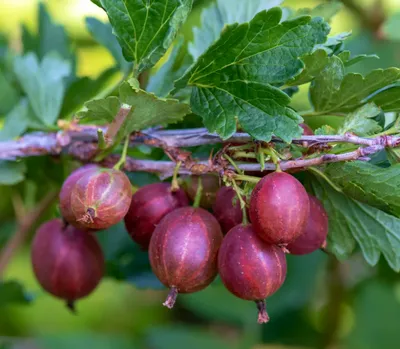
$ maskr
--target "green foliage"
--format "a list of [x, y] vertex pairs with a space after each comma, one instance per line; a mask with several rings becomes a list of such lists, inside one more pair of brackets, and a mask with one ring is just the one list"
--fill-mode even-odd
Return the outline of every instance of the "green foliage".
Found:
[[378, 122], [372, 119], [382, 112], [375, 104], [371, 103], [363, 106], [353, 112], [348, 114], [345, 118], [342, 126], [337, 133], [342, 134], [348, 132], [352, 132], [360, 136], [364, 136], [379, 133], [383, 129], [379, 126]]
[[191, 9], [192, 4], [192, 0], [173, 0], [151, 1], [134, 0], [128, 2], [121, 0], [101, 0], [100, 2], [103, 8], [107, 13], [116, 35], [122, 47], [124, 55], [127, 61], [134, 61], [136, 66], [135, 71], [138, 73], [155, 65], [159, 59], [163, 56], [175, 37], [180, 27], [187, 17]]
[[[203, 52], [205, 52], [210, 45], [219, 38], [221, 32], [225, 25], [229, 24], [238, 23], [240, 24], [251, 20], [259, 12], [278, 6], [282, 3], [282, 0], [254, 0], [250, 1], [232, 0], [218, 0], [202, 11], [201, 18], [202, 23], [200, 28], [197, 27], [193, 28], [193, 42], [189, 43], [189, 52], [196, 61], [199, 58]], [[231, 10], [234, 7], [235, 11]]]
[[85, 121], [93, 122], [98, 124], [105, 123], [109, 123], [113, 121], [119, 110], [121, 105], [118, 97], [114, 96], [110, 96], [103, 99], [96, 100], [92, 100], [84, 104], [87, 110], [79, 112], [78, 116], [85, 119]]
[[3, 126], [0, 132], [0, 141], [12, 139], [21, 135], [25, 131], [35, 118], [28, 102], [26, 98], [22, 98], [17, 105], [16, 103], [14, 107], [5, 117]]
[[36, 117], [45, 125], [52, 125], [58, 118], [61, 108], [66, 85], [64, 80], [70, 73], [70, 63], [52, 55], [46, 55], [40, 63], [34, 53], [28, 53], [26, 56], [15, 58], [14, 69], [15, 73], [21, 85], [29, 100], [29, 102]]
[[[308, 17], [300, 17], [294, 20], [280, 23], [282, 12], [279, 7], [258, 13], [249, 23], [231, 25], [226, 27], [219, 38], [175, 85], [178, 90], [188, 85], [194, 86], [191, 99], [192, 110], [203, 117], [204, 123], [210, 132], [217, 132], [222, 138], [227, 139], [236, 131], [236, 118], [243, 129], [257, 139], [269, 141], [273, 134], [288, 142], [293, 138], [300, 135], [301, 129], [297, 126], [301, 119], [293, 110], [288, 108], [291, 98], [271, 84], [282, 84], [292, 78], [303, 67], [299, 57], [311, 51], [316, 44], [324, 42], [329, 29], [328, 25], [320, 19], [312, 19]], [[263, 66], [261, 62], [269, 61], [270, 66]]]
[[396, 216], [400, 218], [400, 203], [398, 199], [400, 192], [400, 163], [386, 168], [379, 167], [368, 163], [360, 161], [340, 164], [333, 164], [329, 166], [326, 172], [334, 183], [340, 186], [347, 196], [360, 201]]
[[32, 297], [26, 292], [21, 284], [15, 281], [0, 281], [0, 307], [11, 304], [26, 304], [31, 301]]
[[24, 180], [24, 174], [26, 171], [26, 167], [24, 163], [22, 162], [17, 162], [0, 160], [0, 184], [3, 185], [13, 185], [20, 182]]
[[400, 248], [400, 219], [386, 213], [378, 209], [355, 200], [335, 190], [325, 181], [317, 177], [313, 177], [310, 183], [313, 192], [322, 202], [328, 214], [329, 222], [328, 249], [340, 259], [345, 259], [349, 257], [358, 243], [366, 261], [371, 265], [377, 265], [380, 255], [383, 254], [389, 265], [396, 271], [400, 271], [400, 260], [397, 253]]

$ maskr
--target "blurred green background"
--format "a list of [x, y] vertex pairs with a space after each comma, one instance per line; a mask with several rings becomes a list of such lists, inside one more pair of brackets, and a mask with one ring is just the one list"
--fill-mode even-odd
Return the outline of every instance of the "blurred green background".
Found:
[[[289, 272], [287, 281], [281, 290], [267, 301], [271, 322], [263, 326], [257, 325], [255, 304], [239, 300], [228, 294], [218, 280], [205, 291], [192, 295], [181, 295], [174, 310], [170, 311], [161, 305], [166, 295], [166, 290], [142, 290], [134, 283], [105, 279], [92, 295], [78, 303], [78, 315], [71, 314], [61, 302], [44, 293], [34, 279], [30, 264], [29, 245], [18, 251], [4, 274], [4, 280], [19, 280], [29, 293], [20, 295], [34, 298], [29, 304], [7, 303], [7, 297], [16, 298], [21, 291], [17, 284], [0, 294], [0, 348], [149, 348], [153, 349], [186, 348], [194, 349], [253, 348], [311, 348], [398, 349], [400, 340], [400, 278], [382, 262], [375, 268], [369, 268], [359, 255], [355, 254], [351, 260], [341, 263], [330, 259], [320, 251], [304, 257], [289, 257]], [[350, 30], [354, 34], [345, 46], [354, 53], [377, 53], [382, 59], [368, 61], [351, 69], [361, 72], [374, 67], [400, 66], [400, 37], [393, 34], [400, 30], [400, 20], [396, 22], [396, 12], [400, 12], [400, 0], [346, 0], [344, 7], [332, 22], [332, 34]], [[84, 22], [86, 15], [106, 20], [105, 13], [88, 0], [50, 0], [44, 1], [55, 21], [65, 26], [77, 49], [79, 60], [78, 75], [96, 76], [114, 62], [106, 50], [95, 43], [87, 31]], [[24, 23], [34, 31], [37, 25], [37, 2], [32, 0], [2, 0], [0, 4], [0, 32], [10, 38], [15, 51], [20, 48], [20, 24]], [[11, 188], [0, 187], [0, 247], [16, 227], [11, 201], [13, 192]], [[183, 30], [185, 37], [190, 39], [193, 26], [198, 24], [201, 11], [210, 1], [198, 0]], [[34, 177], [29, 178], [24, 184], [26, 206], [32, 205], [39, 188]], [[294, 8], [313, 7], [324, 1], [288, 0], [283, 4]], [[306, 110], [309, 103], [305, 87], [294, 98], [294, 106]], [[122, 225], [118, 225], [112, 232], [128, 245], [133, 244], [127, 237]], [[324, 124], [324, 120], [307, 120], [314, 127]], [[54, 215], [55, 206], [46, 215]]]

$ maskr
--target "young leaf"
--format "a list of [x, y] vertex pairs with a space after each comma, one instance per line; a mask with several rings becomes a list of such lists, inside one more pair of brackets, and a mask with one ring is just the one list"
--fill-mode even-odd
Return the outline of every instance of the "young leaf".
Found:
[[301, 58], [304, 64], [304, 67], [300, 74], [298, 75], [290, 81], [285, 84], [291, 86], [298, 86], [307, 83], [311, 81], [317, 76], [318, 76], [328, 63], [329, 61], [328, 53], [324, 49], [320, 49], [315, 51], [311, 54], [306, 55]]
[[31, 106], [36, 116], [46, 125], [51, 125], [57, 120], [61, 108], [65, 90], [65, 84], [64, 79], [70, 74], [70, 67], [69, 63], [54, 56], [46, 56], [39, 65], [36, 55], [31, 53], [24, 56], [16, 58], [14, 64], [14, 70], [22, 87], [28, 98]]
[[0, 160], [0, 185], [13, 185], [18, 183], [24, 180], [24, 175], [26, 171], [26, 167], [24, 163], [20, 162], [10, 161], [6, 161]]
[[0, 66], [0, 94], [1, 98], [0, 109], [0, 115], [3, 115], [9, 112], [15, 105], [18, 102], [19, 98], [19, 94], [18, 90], [14, 87], [2, 70]]
[[253, 0], [249, 1], [237, 0], [218, 0], [202, 11], [201, 18], [201, 28], [193, 27], [193, 42], [189, 43], [188, 48], [189, 52], [196, 61], [203, 52], [205, 52], [210, 45], [219, 38], [221, 31], [226, 24], [240, 23], [239, 24], [250, 21], [257, 13], [263, 10], [267, 10], [273, 7], [279, 6], [283, 0]]
[[175, 123], [182, 120], [184, 116], [190, 113], [190, 109], [189, 105], [181, 103], [177, 100], [173, 99], [165, 99], [159, 98], [153, 94], [140, 89], [137, 80], [132, 79], [128, 82], [122, 83], [120, 87], [120, 101], [133, 107], [127, 116], [117, 135], [117, 139], [121, 139], [132, 132], [141, 130], [158, 125], [166, 125], [171, 123]]
[[100, 124], [104, 124], [112, 122], [117, 114], [121, 106], [120, 102], [118, 97], [114, 96], [110, 96], [105, 98], [92, 100], [85, 103], [86, 110], [82, 111], [78, 113], [78, 117], [83, 118], [87, 121], [93, 123]]
[[357, 161], [355, 162], [332, 164], [328, 166], [327, 171], [328, 175], [334, 183], [341, 187], [345, 194], [355, 199], [394, 215], [400, 218], [400, 202], [398, 198], [400, 197], [400, 163], [386, 168], [379, 167], [366, 162]]
[[398, 272], [400, 269], [400, 258], [398, 257], [400, 250], [400, 219], [386, 213], [378, 209], [350, 198], [343, 194], [334, 190], [326, 181], [313, 176], [310, 185], [314, 193], [322, 202], [328, 214], [329, 220], [328, 249], [332, 252], [340, 259], [348, 258], [358, 243], [366, 261], [372, 266], [376, 265], [379, 260], [381, 254], [383, 254], [391, 268]]
[[86, 20], [86, 25], [88, 29], [96, 41], [106, 48], [107, 48], [115, 60], [119, 68], [124, 72], [128, 71], [131, 66], [125, 59], [122, 53], [121, 47], [116, 37], [112, 32], [112, 26], [108, 23], [104, 23], [97, 19], [93, 17], [87, 17]]
[[345, 67], [349, 67], [353, 65], [361, 62], [367, 59], [379, 59], [379, 56], [378, 56], [374, 54], [369, 55], [365, 54], [360, 54], [353, 57], [351, 57], [351, 52], [349, 51], [344, 51], [337, 55], [342, 61]]
[[[344, 65], [342, 61], [339, 57], [334, 56], [329, 58], [329, 63], [321, 73], [314, 81], [310, 89], [310, 98], [315, 110], [321, 114], [327, 114], [333, 112], [347, 112], [352, 111], [369, 101], [368, 97], [377, 91], [384, 88], [400, 79], [400, 69], [396, 68], [379, 69], [371, 71], [365, 78], [360, 74], [350, 73], [345, 75]], [[386, 101], [388, 95], [387, 90], [383, 90], [379, 95], [381, 102]], [[373, 98], [369, 99], [386, 111], [382, 103], [377, 103]]]
[[383, 130], [379, 125], [378, 122], [372, 119], [381, 113], [381, 109], [377, 107], [374, 103], [370, 103], [361, 107], [355, 111], [347, 115], [344, 120], [343, 124], [339, 130], [339, 134], [343, 134], [347, 132], [352, 132], [360, 136], [364, 136], [374, 134]]
[[128, 61], [134, 61], [136, 67], [135, 71], [139, 73], [155, 65], [159, 59], [163, 56], [175, 37], [182, 24], [186, 19], [191, 9], [193, 0], [161, 0], [157, 1], [143, 0], [134, 0], [130, 1], [120, 0], [101, 0], [100, 3], [107, 13], [114, 32], [118, 39], [123, 49], [124, 58]]
[[291, 100], [285, 93], [269, 84], [281, 84], [294, 77], [304, 65], [298, 57], [311, 52], [316, 43], [324, 42], [330, 27], [319, 18], [301, 17], [291, 21], [281, 22], [282, 11], [279, 7], [258, 13], [249, 23], [231, 25], [226, 27], [218, 41], [213, 44], [175, 85], [177, 90], [186, 86], [194, 86], [191, 99], [191, 104], [193, 111], [203, 117], [204, 123], [210, 132], [216, 132], [224, 139], [228, 138], [235, 132], [237, 117], [243, 129], [257, 139], [269, 141], [273, 134], [289, 142], [292, 138], [300, 135], [301, 131], [298, 124], [303, 119], [287, 106]]

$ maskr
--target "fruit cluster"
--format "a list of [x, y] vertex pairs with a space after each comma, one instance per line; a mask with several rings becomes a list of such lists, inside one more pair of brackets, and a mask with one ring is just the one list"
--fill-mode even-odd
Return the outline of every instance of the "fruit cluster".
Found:
[[[113, 169], [106, 169], [93, 165], [87, 165], [73, 172], [66, 180], [60, 193], [60, 208], [64, 221], [56, 219], [46, 223], [39, 228], [32, 246], [32, 259], [35, 275], [45, 290], [62, 299], [71, 307], [76, 300], [89, 294], [101, 280], [104, 268], [104, 258], [94, 235], [96, 231], [107, 228], [124, 219], [126, 228], [133, 240], [148, 252], [152, 270], [161, 282], [171, 290], [164, 305], [172, 309], [178, 293], [192, 293], [206, 288], [219, 274], [223, 283], [230, 292], [240, 298], [255, 301], [259, 312], [258, 322], [263, 323], [269, 320], [265, 307], [265, 299], [277, 291], [284, 282], [287, 270], [285, 253], [300, 254], [310, 253], [324, 246], [328, 230], [327, 214], [318, 199], [308, 194], [300, 182], [292, 175], [282, 172], [269, 173], [258, 182], [249, 198], [239, 198], [237, 192], [230, 186], [220, 186], [219, 177], [212, 174], [188, 177], [181, 188], [174, 188], [168, 183], [157, 183], [143, 186], [132, 195], [130, 181], [123, 172]], [[196, 206], [189, 206], [196, 196]], [[252, 223], [247, 223], [247, 215]]]

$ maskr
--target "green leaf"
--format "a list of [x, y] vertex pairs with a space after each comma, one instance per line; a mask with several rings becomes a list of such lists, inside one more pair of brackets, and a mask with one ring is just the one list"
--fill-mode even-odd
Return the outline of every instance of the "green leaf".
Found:
[[374, 104], [372, 102], [361, 107], [355, 111], [347, 115], [344, 120], [342, 127], [338, 130], [339, 134], [344, 134], [347, 132], [352, 132], [359, 136], [365, 136], [375, 134], [383, 130], [379, 125], [378, 122], [372, 119], [381, 113], [381, 109]]
[[332, 164], [328, 166], [327, 171], [328, 176], [349, 196], [355, 199], [385, 211], [396, 216], [400, 217], [400, 163], [386, 168], [379, 167], [366, 162], [357, 161], [357, 162], [342, 163]]
[[11, 82], [3, 72], [1, 66], [0, 69], [0, 94], [1, 98], [0, 109], [0, 115], [3, 115], [9, 112], [17, 103], [20, 97], [19, 95], [19, 91], [13, 85]]
[[324, 50], [320, 49], [315, 51], [311, 54], [306, 55], [301, 58], [304, 64], [304, 67], [300, 74], [298, 75], [290, 81], [285, 84], [291, 86], [296, 86], [300, 85], [305, 84], [311, 81], [317, 76], [319, 75], [321, 71], [325, 68], [329, 61], [328, 53]]
[[15, 281], [0, 281], [0, 307], [11, 304], [28, 304], [33, 298], [26, 292], [21, 284]]
[[84, 121], [93, 122], [99, 124], [103, 124], [112, 122], [117, 114], [121, 106], [120, 102], [118, 97], [114, 96], [110, 96], [102, 99], [92, 100], [85, 103], [85, 108], [88, 109], [77, 113], [78, 117], [86, 119]]
[[[180, 77], [183, 72], [182, 69], [175, 71], [174, 66], [179, 55], [180, 51], [183, 46], [184, 42], [184, 38], [180, 37], [178, 41], [172, 50], [169, 56], [167, 61], [161, 66], [155, 74], [151, 75], [147, 84], [146, 89], [149, 92], [151, 92], [160, 97], [165, 97], [172, 91], [173, 87], [173, 81]], [[183, 68], [188, 68], [184, 66]]]
[[345, 67], [349, 67], [356, 64], [361, 62], [367, 59], [379, 59], [379, 56], [378, 56], [374, 54], [367, 55], [369, 54], [360, 54], [353, 57], [351, 57], [351, 52], [349, 51], [344, 51], [337, 55], [342, 61]]
[[23, 162], [19, 162], [9, 161], [0, 160], [0, 185], [13, 185], [18, 183], [24, 180], [24, 175], [26, 171], [26, 167], [24, 163]]
[[108, 23], [104, 23], [97, 19], [93, 17], [86, 17], [86, 25], [88, 29], [96, 41], [106, 48], [110, 52], [118, 66], [122, 71], [127, 72], [131, 68], [131, 64], [128, 63], [123, 56], [122, 49], [115, 35], [113, 34], [111, 25]]
[[[369, 101], [374, 102], [385, 111], [387, 111], [382, 104], [377, 102], [372, 97], [368, 100], [371, 95], [400, 79], [400, 69], [396, 68], [380, 69], [374, 70], [364, 77], [360, 74], [352, 73], [345, 74], [344, 64], [339, 57], [334, 56], [329, 58], [329, 63], [321, 73], [314, 81], [310, 89], [310, 98], [315, 110], [321, 114], [325, 114], [333, 112], [348, 112], [356, 109]], [[387, 91], [382, 91], [380, 94], [381, 101], [387, 97]]]
[[141, 130], [158, 125], [166, 125], [171, 123], [175, 123], [182, 120], [184, 116], [190, 113], [190, 109], [189, 105], [181, 103], [175, 99], [165, 99], [159, 98], [153, 94], [140, 89], [137, 80], [132, 79], [127, 82], [122, 83], [120, 87], [120, 101], [131, 106], [131, 110], [127, 116], [117, 136], [118, 140], [133, 132]]
[[257, 13], [263, 10], [267, 10], [273, 7], [279, 6], [282, 2], [282, 0], [254, 0], [250, 1], [236, 0], [218, 0], [202, 11], [201, 18], [201, 28], [193, 27], [193, 42], [189, 43], [188, 48], [189, 52], [196, 61], [202, 53], [206, 51], [211, 44], [218, 39], [223, 28], [227, 24], [239, 23], [239, 24], [250, 21]]
[[115, 77], [118, 72], [117, 68], [113, 67], [106, 70], [99, 75], [96, 79], [92, 79], [88, 77], [79, 78], [73, 82], [69, 85], [64, 97], [63, 102], [62, 109], [60, 113], [61, 119], [71, 115], [77, 111], [81, 109], [85, 102], [91, 99], [96, 98], [104, 93], [104, 89], [109, 83]]
[[16, 58], [14, 64], [14, 70], [22, 87], [28, 98], [31, 106], [35, 114], [44, 124], [51, 125], [57, 120], [60, 112], [65, 91], [65, 84], [64, 79], [70, 74], [70, 67], [69, 63], [54, 56], [46, 56], [39, 65], [36, 55], [31, 53], [24, 56]]
[[145, 0], [134, 0], [130, 1], [120, 0], [102, 0], [100, 1], [108, 16], [114, 32], [118, 39], [123, 49], [123, 54], [127, 61], [134, 61], [136, 66], [136, 72], [139, 73], [153, 66], [164, 54], [173, 41], [178, 31], [190, 12], [193, 0], [161, 0], [157, 1]]
[[19, 136], [26, 131], [33, 117], [29, 104], [26, 98], [22, 98], [8, 114], [6, 115], [2, 129], [0, 129], [0, 141], [4, 141], [12, 139]]
[[308, 17], [301, 17], [291, 21], [280, 22], [283, 13], [280, 7], [258, 13], [249, 23], [228, 25], [218, 41], [213, 44], [175, 85], [177, 90], [186, 86], [194, 86], [191, 99], [192, 110], [203, 118], [205, 125], [210, 132], [217, 132], [222, 138], [227, 139], [236, 131], [236, 118], [244, 130], [257, 139], [269, 141], [273, 134], [288, 142], [302, 133], [298, 125], [301, 121], [301, 117], [288, 107], [290, 99], [285, 93], [269, 84], [281, 84], [294, 77], [304, 67], [299, 57], [311, 51], [316, 43], [325, 41], [329, 26], [320, 19], [312, 19]]
[[376, 208], [355, 200], [335, 190], [325, 181], [313, 175], [310, 185], [314, 193], [322, 202], [328, 214], [329, 220], [328, 249], [340, 259], [345, 259], [349, 257], [355, 248], [357, 243], [360, 247], [366, 261], [372, 266], [376, 265], [382, 253], [391, 268], [398, 272], [400, 269], [400, 219], [386, 213]]
[[398, 13], [393, 14], [386, 22], [383, 27], [383, 32], [388, 40], [400, 40], [400, 33], [399, 29], [400, 23], [400, 12], [396, 12]]
[[151, 328], [146, 339], [147, 347], [154, 349], [177, 349], [177, 343], [179, 343], [179, 348], [204, 349], [204, 348], [211, 349], [231, 349], [236, 347], [223, 341], [219, 335], [213, 335], [208, 331], [200, 330], [187, 326], [187, 327], [175, 325], [176, 326], [155, 327]]
[[315, 130], [314, 133], [316, 135], [333, 135], [337, 134], [337, 131], [332, 127], [328, 125], [323, 125], [323, 126]]
[[371, 96], [369, 100], [379, 106], [387, 112], [396, 112], [400, 111], [400, 87], [399, 83], [398, 83], [383, 89], [372, 96]]

